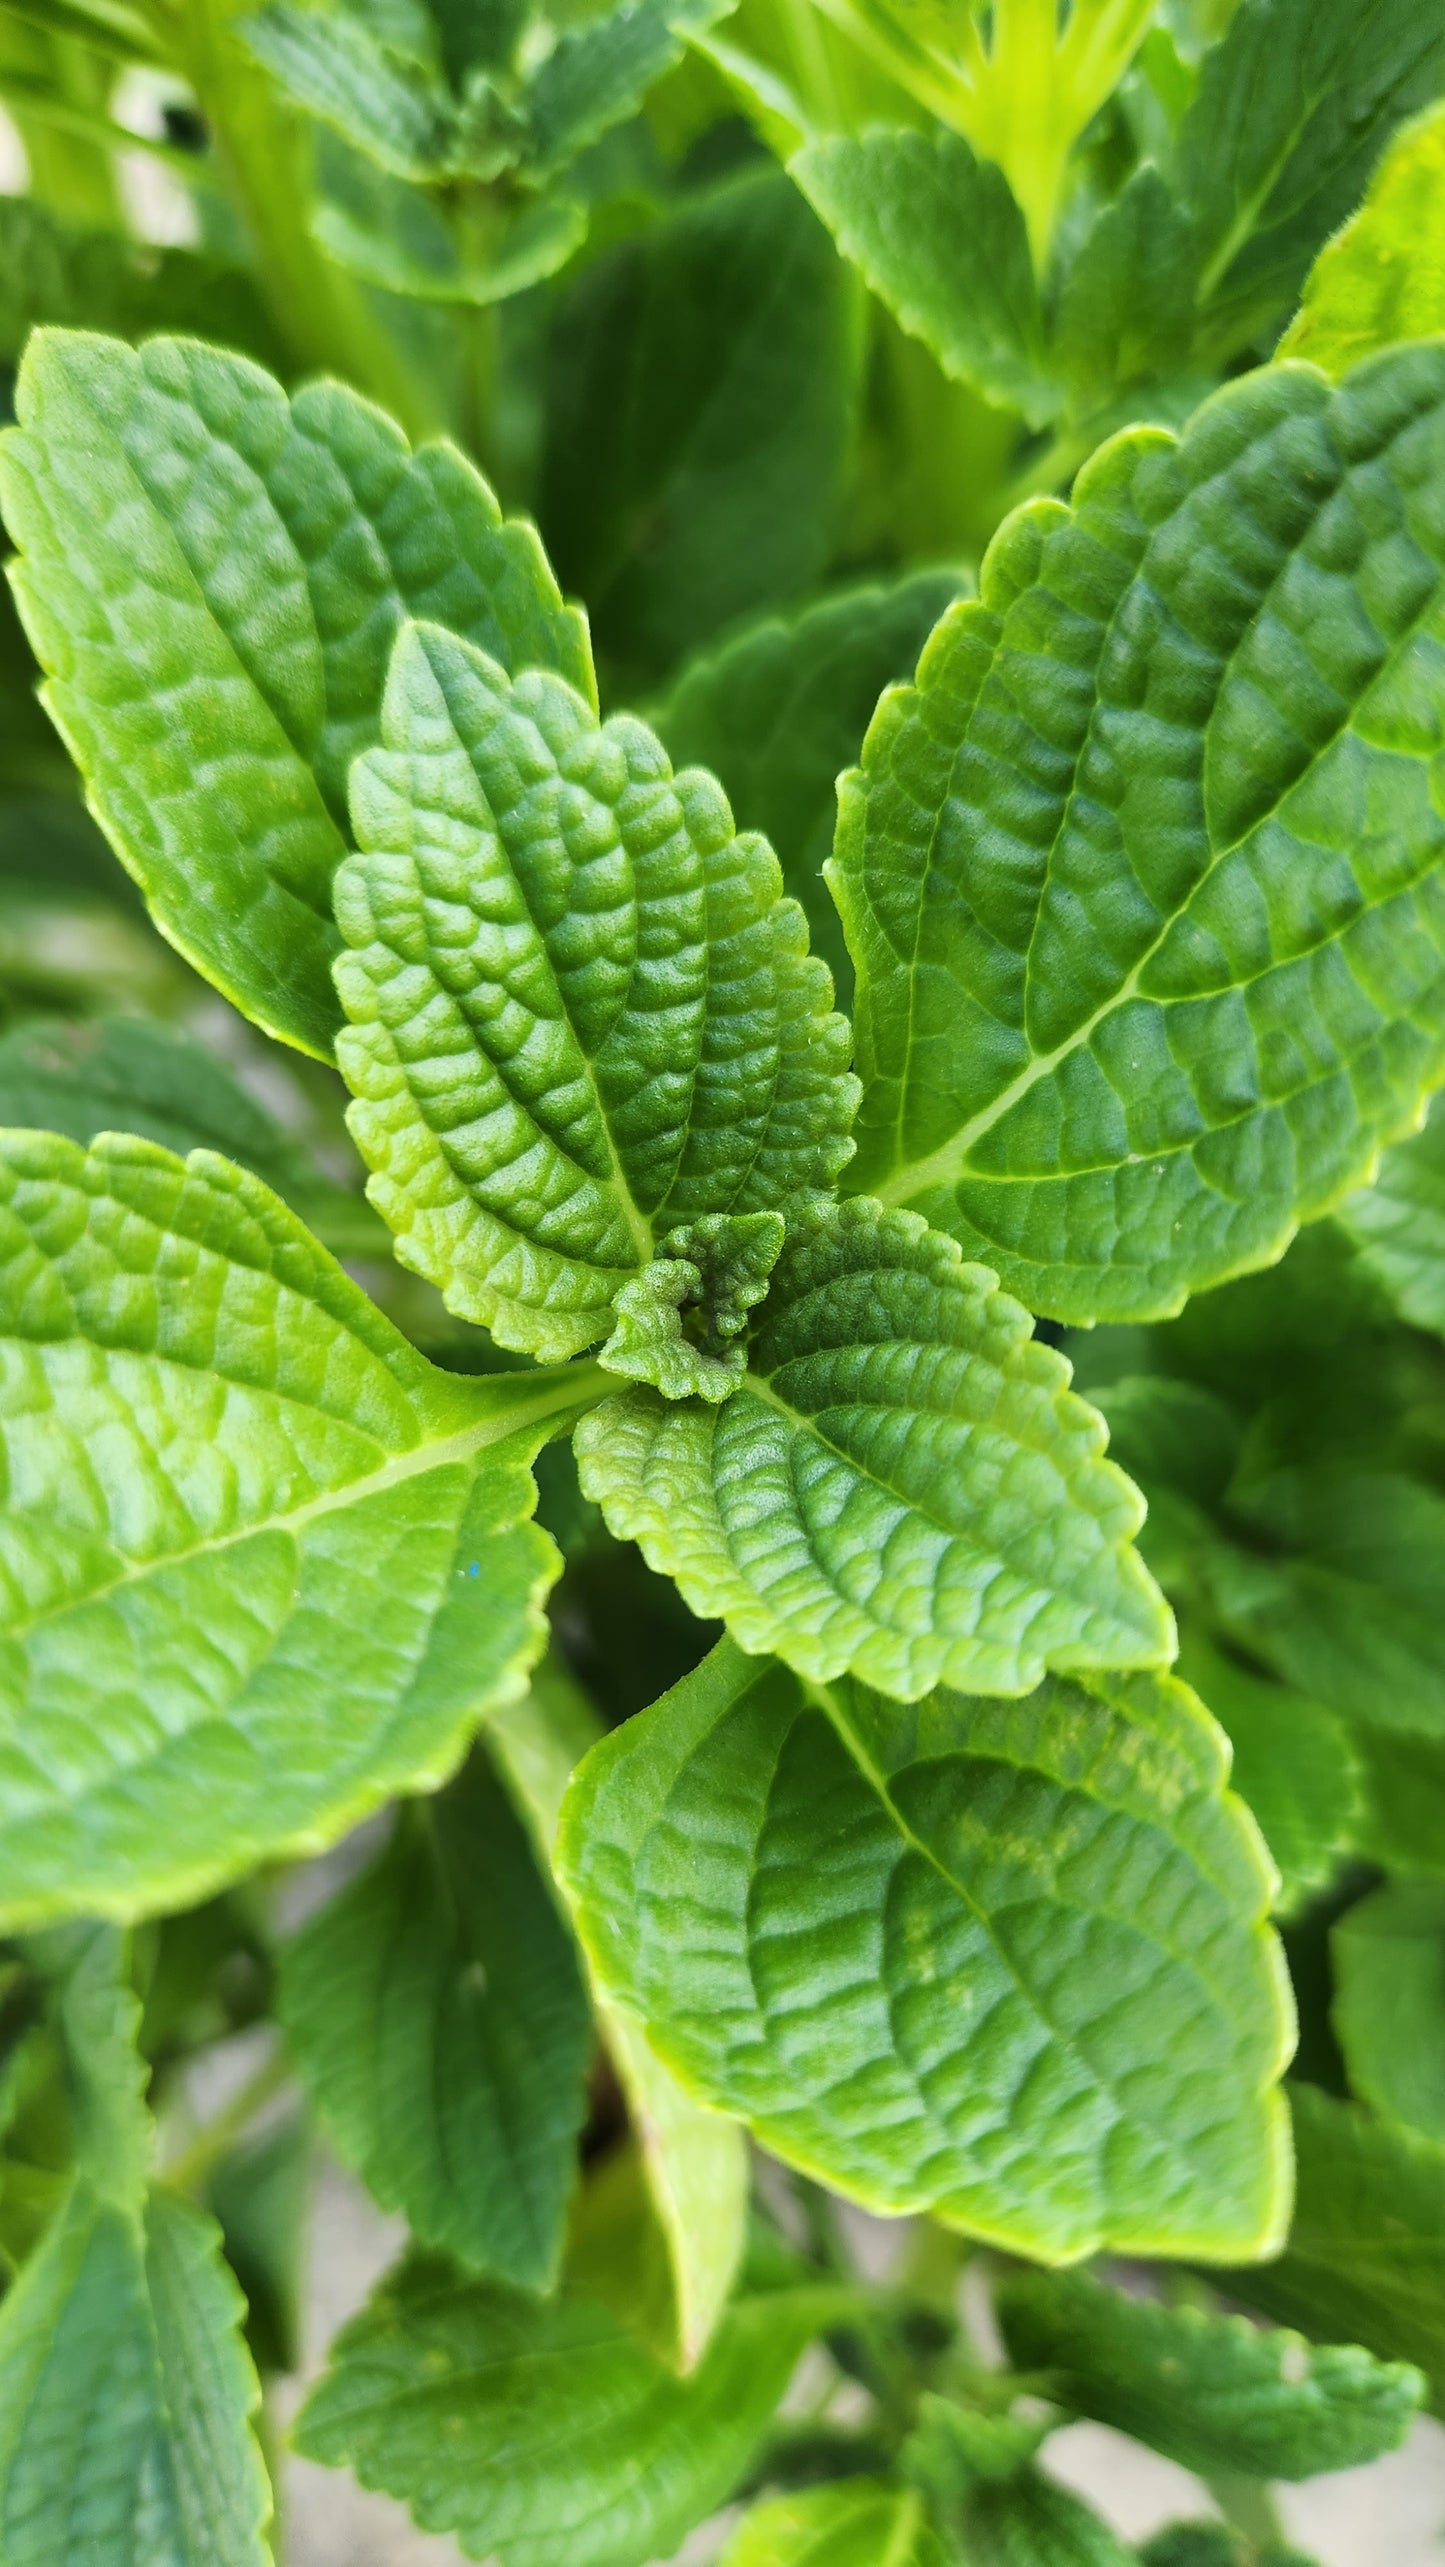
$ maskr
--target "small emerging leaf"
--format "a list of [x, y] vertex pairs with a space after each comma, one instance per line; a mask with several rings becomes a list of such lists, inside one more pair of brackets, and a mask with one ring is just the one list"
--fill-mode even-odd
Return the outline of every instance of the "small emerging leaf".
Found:
[[1398, 133], [1376, 171], [1362, 207], [1319, 255], [1305, 287], [1300, 310], [1281, 342], [1276, 355], [1310, 360], [1334, 377], [1393, 342], [1437, 334], [1445, 326], [1445, 111], [1435, 107]]
[[[598, 1358], [604, 1368], [653, 1385], [673, 1401], [695, 1394], [714, 1404], [731, 1395], [746, 1371], [746, 1348], [738, 1341], [752, 1309], [763, 1300], [784, 1239], [784, 1220], [777, 1212], [738, 1216], [712, 1215], [669, 1234], [661, 1257], [618, 1293], [614, 1307], [616, 1326]], [[685, 1309], [700, 1323], [697, 1335], [684, 1334]]]

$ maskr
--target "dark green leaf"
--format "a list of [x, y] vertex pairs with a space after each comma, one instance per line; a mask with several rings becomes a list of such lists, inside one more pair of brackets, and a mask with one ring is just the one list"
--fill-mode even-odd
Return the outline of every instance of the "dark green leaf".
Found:
[[1445, 1885], [1418, 1881], [1391, 1884], [1352, 1907], [1333, 1929], [1330, 1939], [1337, 1989], [1332, 2021], [1355, 2093], [1384, 2117], [1445, 2144]]

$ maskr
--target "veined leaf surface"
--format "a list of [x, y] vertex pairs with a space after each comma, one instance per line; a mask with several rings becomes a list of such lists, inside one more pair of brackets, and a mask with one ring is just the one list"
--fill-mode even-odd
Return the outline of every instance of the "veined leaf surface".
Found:
[[582, 1423], [575, 1441], [582, 1484], [620, 1537], [637, 1539], [652, 1567], [673, 1574], [696, 1613], [723, 1616], [746, 1649], [775, 1650], [807, 1676], [827, 1680], [847, 1670], [908, 1699], [941, 1682], [1024, 1693], [1051, 1667], [1156, 1664], [1172, 1654], [1172, 1619], [1131, 1544], [1143, 1516], [1136, 1490], [1105, 1458], [1098, 1414], [1070, 1392], [1063, 1358], [1032, 1339], [1026, 1313], [917, 1218], [817, 1198], [797, 1211], [762, 1307], [742, 1384], [718, 1407], [698, 1399], [670, 1402], [643, 1385], [611, 1398]]
[[1242, 2317], [1165, 2304], [1109, 2288], [1084, 2274], [1015, 2273], [1003, 2280], [996, 2303], [1009, 2354], [1019, 2369], [1050, 2374], [1050, 2393], [1068, 2407], [1135, 2436], [1201, 2476], [1229, 2472], [1293, 2480], [1362, 2464], [1400, 2446], [1426, 2385], [1414, 2366], [1380, 2363], [1356, 2345], [1311, 2345], [1295, 2332], [1257, 2329]]
[[830, 1012], [827, 971], [806, 953], [806, 925], [764, 840], [736, 833], [721, 789], [698, 770], [674, 777], [656, 736], [627, 716], [601, 724], [574, 689], [546, 672], [509, 681], [498, 666], [436, 626], [415, 626], [399, 637], [383, 710], [383, 744], [353, 770], [353, 807], [360, 850], [336, 879], [337, 914], [349, 947], [335, 973], [350, 1022], [337, 1051], [356, 1100], [348, 1117], [402, 1260], [439, 1285], [453, 1311], [487, 1325], [502, 1344], [553, 1357], [575, 1353], [609, 1332], [613, 1298], [676, 1225], [707, 1215], [772, 1210], [794, 1190], [828, 1183], [846, 1158], [856, 1083], [845, 1073], [848, 1027]]
[[0, 1529], [0, 1915], [8, 1926], [84, 1910], [124, 1916], [193, 1899], [269, 1856], [322, 1846], [385, 1797], [442, 1780], [488, 1703], [519, 1689], [544, 1636], [540, 1606], [557, 1560], [549, 1539], [526, 1521], [535, 1498], [528, 1463], [542, 1441], [588, 1394], [572, 1376], [449, 1377], [416, 1355], [262, 1183], [205, 1152], [184, 1163], [152, 1144], [108, 1135], [88, 1153], [53, 1135], [0, 1135], [0, 1418], [7, 1498]]
[[1031, 1308], [1080, 1323], [1168, 1315], [1194, 1290], [1277, 1257], [1294, 1230], [1356, 1185], [1445, 1072], [1445, 828], [1430, 783], [1445, 693], [1445, 530], [1432, 497], [1445, 473], [1445, 346], [1423, 342], [1376, 358], [1335, 389], [1310, 368], [1274, 368], [1231, 385], [1204, 406], [1181, 438], [1135, 429], [1105, 445], [1078, 481], [1073, 509], [1035, 502], [1008, 520], [985, 560], [980, 601], [951, 609], [925, 651], [914, 688], [885, 695], [843, 802], [833, 880], [859, 973], [860, 1150], [848, 1182], [916, 1208], [991, 1265]]
[[592, 1751], [568, 1795], [558, 1852], [600, 1986], [641, 2020], [661, 2057], [711, 2102], [747, 2121], [765, 2145], [879, 2211], [923, 2210], [1021, 2252], [1064, 2261], [1102, 2249], [1213, 2257], [1265, 2254], [1278, 2244], [1288, 2212], [1288, 2139], [1276, 2081], [1290, 2045], [1289, 1993], [1265, 1917], [1270, 1873], [1247, 1813], [1226, 1795], [1224, 1743], [1191, 1694], [1166, 1677], [1051, 1681], [1022, 1703], [940, 1693], [906, 1708], [847, 1682], [817, 1691], [724, 1641], [695, 1675]]
[[272, 377], [247, 360], [187, 339], [151, 339], [139, 352], [97, 335], [45, 330], [32, 337], [15, 389], [18, 426], [0, 439], [0, 502], [22, 558], [10, 571], [26, 628], [49, 679], [45, 701], [85, 778], [94, 810], [172, 943], [266, 1030], [325, 1057], [339, 1016], [328, 967], [337, 948], [330, 880], [345, 851], [346, 781], [352, 758], [375, 739], [391, 643], [403, 616], [423, 613], [466, 635], [509, 667], [554, 666], [585, 688], [592, 684], [585, 626], [561, 601], [532, 529], [504, 521], [489, 488], [456, 449], [438, 442], [412, 453], [397, 427], [348, 388], [321, 381], [288, 398]]

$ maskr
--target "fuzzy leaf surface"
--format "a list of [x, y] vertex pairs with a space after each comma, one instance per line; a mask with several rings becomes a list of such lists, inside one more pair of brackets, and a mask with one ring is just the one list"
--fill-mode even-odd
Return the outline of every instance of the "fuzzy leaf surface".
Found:
[[806, 953], [806, 924], [763, 840], [736, 833], [720, 788], [697, 770], [674, 777], [656, 735], [630, 716], [603, 723], [565, 681], [540, 671], [517, 679], [436, 626], [415, 626], [399, 637], [383, 713], [383, 746], [357, 762], [352, 784], [359, 853], [337, 876], [337, 915], [348, 946], [336, 978], [350, 1022], [337, 1051], [356, 1100], [348, 1118], [402, 1261], [437, 1283], [455, 1312], [488, 1326], [502, 1344], [549, 1357], [575, 1353], [607, 1333], [613, 1299], [678, 1224], [707, 1215], [770, 1212], [794, 1190], [828, 1183], [846, 1158], [856, 1084], [845, 1072], [849, 1031], [830, 1011], [827, 971]]
[[1289, 2045], [1288, 1996], [1266, 1924], [1269, 1872], [1248, 1817], [1226, 1794], [1223, 1742], [1190, 1694], [1165, 1677], [1051, 1681], [1022, 1703], [940, 1693], [911, 1708], [845, 1683], [819, 1692], [724, 1641], [697, 1673], [594, 1750], [572, 1784], [558, 1851], [599, 1985], [640, 2019], [659, 2054], [707, 2100], [747, 2121], [766, 2146], [880, 2212], [928, 2210], [1024, 2254], [1070, 2259], [1099, 2250], [1249, 2256], [1277, 2244], [1289, 2206], [1287, 2135], [1274, 2083]]
[[859, 972], [858, 1056], [865, 1087], [852, 1183], [918, 1209], [992, 1266], [1032, 1309], [1082, 1323], [1172, 1314], [1190, 1292], [1276, 1258], [1296, 1228], [1356, 1185], [1445, 1071], [1445, 829], [1429, 783], [1445, 692], [1445, 527], [1431, 497], [1445, 471], [1445, 347], [1425, 342], [1374, 359], [1335, 389], [1311, 369], [1283, 367], [1240, 379], [1204, 405], [1180, 439], [1144, 428], [1111, 440], [1078, 479], [1073, 508], [1034, 502], [1007, 521], [985, 559], [979, 603], [952, 608], [923, 655], [915, 687], [885, 695], [843, 800], [832, 879]]
[[722, 2556], [721, 2567], [943, 2567], [945, 2553], [925, 2517], [917, 2495], [910, 2489], [867, 2479], [849, 2479], [774, 2498], [748, 2513]]
[[294, 1936], [284, 1953], [280, 2010], [299, 2070], [339, 2146], [383, 2208], [401, 2210], [419, 2243], [449, 2253], [472, 2271], [536, 2290], [549, 2289], [559, 2268], [566, 2206], [574, 2184], [592, 2026], [573, 1944], [541, 1879], [518, 1821], [481, 1754], [441, 1794], [404, 1808], [385, 1852]]
[[1349, 1909], [1332, 1929], [1330, 1941], [1336, 1988], [1332, 2020], [1353, 2091], [1387, 2120], [1445, 2144], [1445, 1884], [1425, 1880], [1389, 1883]]
[[327, 1055], [339, 1015], [328, 967], [337, 948], [330, 880], [345, 851], [345, 784], [352, 758], [376, 739], [390, 645], [404, 615], [429, 614], [513, 667], [548, 666], [591, 686], [585, 626], [561, 601], [531, 528], [503, 521], [491, 491], [456, 449], [439, 442], [413, 451], [383, 414], [340, 384], [312, 383], [290, 399], [259, 366], [191, 340], [151, 339], [140, 351], [85, 333], [40, 331], [31, 341], [15, 387], [17, 426], [0, 440], [0, 504], [21, 556], [10, 572], [27, 631], [49, 679], [45, 700], [86, 781], [93, 808], [171, 941], [260, 1025], [304, 1049]]
[[1393, 342], [1436, 334], [1445, 326], [1445, 112], [1437, 108], [1412, 121], [1393, 141], [1373, 177], [1362, 206], [1320, 253], [1306, 283], [1299, 310], [1276, 354], [1309, 360], [1334, 377]]
[[645, 2351], [604, 2303], [567, 2290], [551, 2302], [463, 2278], [446, 2265], [415, 2256], [382, 2284], [367, 2309], [337, 2336], [326, 2374], [310, 2395], [295, 2431], [297, 2446], [311, 2459], [352, 2469], [362, 2483], [402, 2499], [424, 2529], [452, 2532], [468, 2556], [512, 2567], [635, 2567], [641, 2559], [669, 2557], [692, 2526], [725, 2501], [755, 2452], [804, 2346], [831, 2314], [829, 2294], [774, 2295], [740, 2303], [726, 2316], [698, 2370], [685, 2382]]
[[689, 663], [653, 719], [674, 764], [706, 766], [723, 784], [740, 826], [761, 831], [778, 852], [787, 889], [801, 902], [808, 916], [811, 948], [829, 964], [841, 1006], [851, 1001], [853, 970], [822, 867], [834, 841], [838, 775], [855, 757], [882, 688], [910, 676], [933, 624], [965, 586], [960, 576], [946, 571], [921, 571], [826, 598], [787, 621], [776, 617], [755, 625]]
[[1024, 218], [999, 167], [978, 159], [962, 136], [939, 128], [932, 133], [876, 127], [856, 136], [831, 135], [803, 146], [788, 167], [848, 258], [904, 326], [931, 349], [946, 373], [1039, 428], [1062, 407], [1062, 391], [1048, 376], [1040, 309]]
[[1073, 2410], [1132, 2435], [1199, 2475], [1235, 2473], [1292, 2480], [1364, 2464], [1399, 2446], [1426, 2389], [1413, 2366], [1380, 2363], [1356, 2345], [1311, 2345], [1292, 2331], [1256, 2329], [1248, 2320], [1132, 2296], [1080, 2274], [1014, 2273], [1001, 2284], [996, 2305], [1010, 2356], [1019, 2368], [1050, 2373], [1050, 2393]]
[[8, 1503], [0, 1520], [0, 1913], [9, 1926], [85, 1910], [123, 1917], [187, 1902], [271, 1856], [319, 1848], [386, 1797], [441, 1781], [488, 1704], [519, 1690], [542, 1641], [541, 1602], [556, 1568], [553, 1544], [530, 1523], [532, 1454], [580, 1399], [570, 1377], [449, 1377], [413, 1351], [260, 1181], [204, 1152], [183, 1163], [151, 1143], [109, 1136], [87, 1153], [55, 1135], [0, 1135], [0, 1422]]
[[651, 1566], [673, 1575], [696, 1613], [723, 1616], [746, 1649], [778, 1652], [805, 1675], [825, 1681], [848, 1670], [908, 1699], [941, 1682], [1024, 1693], [1051, 1667], [1155, 1664], [1172, 1654], [1172, 1620], [1131, 1545], [1143, 1512], [1134, 1488], [1103, 1456], [1102, 1422], [1068, 1390], [1068, 1366], [1031, 1337], [1027, 1315], [980, 1269], [962, 1265], [953, 1241], [860, 1199], [839, 1207], [817, 1198], [794, 1218], [750, 1344], [748, 1374], [722, 1406], [668, 1401], [641, 1386], [611, 1399], [584, 1421], [575, 1440], [581, 1482], [619, 1537], [638, 1539]]
[[0, 2308], [0, 2550], [8, 2567], [53, 2567], [61, 2559], [104, 2561], [108, 2567], [267, 2567], [270, 2492], [251, 2422], [260, 2391], [239, 2330], [245, 2304], [223, 2262], [214, 2222], [173, 2195], [155, 2189], [142, 2213], [127, 2212], [82, 2181]]

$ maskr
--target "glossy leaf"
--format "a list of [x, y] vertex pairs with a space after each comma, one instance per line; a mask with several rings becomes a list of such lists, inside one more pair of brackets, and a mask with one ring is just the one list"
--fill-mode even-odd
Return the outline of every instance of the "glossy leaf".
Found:
[[1320, 254], [1305, 285], [1300, 309], [1276, 353], [1312, 361], [1334, 377], [1393, 342], [1439, 333], [1445, 326], [1445, 254], [1441, 247], [1445, 213], [1445, 111], [1436, 108], [1410, 123], [1394, 140], [1373, 176], [1362, 206]]
[[942, 2567], [945, 2555], [914, 2491], [863, 2478], [808, 2489], [763, 2503], [745, 2517], [722, 2556], [720, 2567]]
[[482, 1757], [476, 1756], [443, 1794], [402, 1810], [390, 1846], [291, 1940], [282, 1963], [281, 2013], [299, 2069], [337, 2144], [384, 2208], [402, 2211], [415, 2238], [483, 2274], [535, 2289], [550, 2288], [559, 2266], [565, 2211], [575, 2178], [592, 2026], [574, 1951], [511, 1810]]
[[1289, 2045], [1287, 1993], [1264, 1920], [1269, 1877], [1248, 1817], [1226, 1797], [1220, 1738], [1186, 1690], [1157, 1676], [1048, 1684], [1021, 1704], [940, 1693], [911, 1710], [847, 1684], [819, 1693], [724, 1642], [694, 1676], [591, 1753], [569, 1794], [558, 1853], [600, 1987], [639, 2018], [660, 2055], [713, 2104], [746, 2119], [766, 2146], [879, 2211], [922, 2209], [1021, 2252], [1069, 2259], [1100, 2249], [1216, 2256], [1270, 2252], [1288, 2214], [1288, 2149], [1274, 2081]]
[[42, 331], [31, 342], [15, 388], [18, 426], [0, 440], [0, 502], [22, 557], [10, 572], [29, 636], [49, 676], [45, 702], [83, 773], [98, 817], [172, 943], [271, 1033], [325, 1055], [339, 1015], [328, 967], [337, 948], [330, 880], [344, 852], [346, 774], [355, 755], [375, 740], [391, 640], [405, 614], [427, 613], [513, 666], [554, 666], [585, 687], [591, 680], [584, 626], [561, 602], [531, 529], [504, 521], [487, 486], [454, 448], [439, 443], [411, 452], [397, 428], [339, 384], [313, 383], [291, 399], [250, 362], [188, 340], [150, 340], [139, 354], [110, 339]]
[[1420, 1881], [1391, 1883], [1353, 1906], [1334, 1926], [1329, 1940], [1337, 1988], [1332, 2018], [1353, 2091], [1386, 2119], [1445, 2144], [1445, 1885]]
[[535, 1499], [528, 1460], [588, 1393], [572, 1376], [449, 1377], [415, 1354], [261, 1182], [203, 1152], [184, 1163], [149, 1143], [111, 1136], [86, 1153], [56, 1136], [0, 1137], [0, 1413], [8, 1504], [0, 1527], [5, 1655], [0, 1705], [0, 1910], [8, 1925], [86, 1910], [121, 1916], [185, 1903], [270, 1856], [319, 1848], [380, 1800], [442, 1780], [489, 1703], [518, 1691], [542, 1640], [541, 1600], [555, 1568], [553, 1545], [525, 1520]]
[[1426, 495], [1445, 468], [1445, 348], [1426, 342], [1376, 359], [1334, 390], [1309, 369], [1268, 370], [1226, 387], [1179, 439], [1142, 429], [1112, 440], [1079, 478], [1073, 510], [1036, 502], [1010, 519], [988, 552], [979, 602], [952, 608], [923, 655], [915, 688], [886, 694], [844, 798], [832, 879], [859, 971], [858, 1050], [865, 1086], [853, 1183], [915, 1207], [992, 1265], [1031, 1308], [1078, 1322], [1166, 1316], [1197, 1288], [1277, 1258], [1294, 1230], [1356, 1185], [1445, 1069], [1445, 831], [1428, 786], [1445, 686], [1445, 534]]
[[434, 626], [401, 635], [386, 692], [382, 748], [359, 760], [352, 779], [359, 853], [336, 879], [337, 916], [348, 945], [336, 978], [350, 1021], [337, 1052], [356, 1100], [348, 1117], [402, 1261], [436, 1282], [457, 1314], [486, 1324], [502, 1344], [545, 1355], [570, 1355], [608, 1333], [613, 1298], [681, 1221], [770, 1210], [797, 1188], [827, 1183], [845, 1159], [856, 1084], [846, 1075], [847, 1025], [829, 1014], [827, 972], [807, 957], [805, 924], [763, 840], [735, 834], [722, 792], [699, 771], [674, 778], [655, 735], [627, 716], [602, 724], [564, 681], [540, 672], [509, 682], [498, 666]]
[[827, 2320], [837, 2295], [798, 2293], [742, 2302], [726, 2317], [698, 2371], [685, 2382], [648, 2354], [604, 2304], [567, 2292], [551, 2302], [459, 2277], [452, 2269], [418, 2257], [403, 2265], [335, 2341], [328, 2370], [305, 2404], [294, 2438], [306, 2457], [353, 2470], [364, 2484], [401, 2498], [424, 2529], [453, 2532], [467, 2555], [513, 2567], [636, 2567], [639, 2560], [669, 2556], [692, 2526], [725, 2501], [755, 2452], [805, 2343]]
[[1367, 1271], [1380, 1282], [1400, 1316], [1417, 1327], [1445, 1336], [1445, 1112], [1433, 1113], [1420, 1132], [1388, 1149], [1382, 1156], [1373, 1184], [1347, 1197], [1337, 1215]]
[[1083, 2274], [1015, 2273], [1001, 2284], [995, 2303], [1011, 2359], [1022, 2369], [1049, 2374], [1050, 2393], [1072, 2410], [1130, 2434], [1199, 2475], [1230, 2474], [1294, 2480], [1360, 2465], [1400, 2446], [1426, 2387], [1421, 2375], [1409, 2366], [1379, 2363], [1355, 2345], [1311, 2345], [1292, 2331], [1259, 2330], [1243, 2317], [1216, 2315], [1112, 2290]]
[[834, 837], [837, 775], [854, 758], [884, 685], [909, 677], [933, 623], [965, 586], [960, 574], [941, 570], [910, 573], [890, 583], [853, 588], [809, 607], [791, 621], [770, 618], [689, 663], [653, 719], [674, 764], [705, 766], [719, 777], [741, 827], [763, 831], [778, 852], [787, 889], [801, 901], [808, 916], [811, 948], [829, 964], [841, 1006], [850, 1002], [853, 975], [839, 919], [821, 871]]
[[806, 1675], [825, 1680], [849, 1670], [910, 1700], [940, 1681], [1020, 1694], [1049, 1668], [1158, 1663], [1172, 1653], [1171, 1619], [1130, 1544], [1143, 1513], [1135, 1491], [1105, 1459], [1098, 1416], [1068, 1390], [1067, 1365], [1031, 1337], [1026, 1314], [917, 1220], [817, 1198], [797, 1212], [751, 1338], [748, 1375], [723, 1405], [673, 1404], [640, 1387], [604, 1403], [578, 1429], [580, 1482], [619, 1537], [637, 1539], [652, 1567], [673, 1574], [695, 1613], [723, 1616], [746, 1649], [775, 1650]]
[[907, 330], [927, 344], [946, 372], [1038, 428], [1060, 409], [1063, 395], [1048, 374], [1043, 329], [1025, 221], [1000, 168], [975, 154], [957, 132], [873, 128], [859, 135], [832, 135], [806, 144], [788, 166], [847, 256]]

